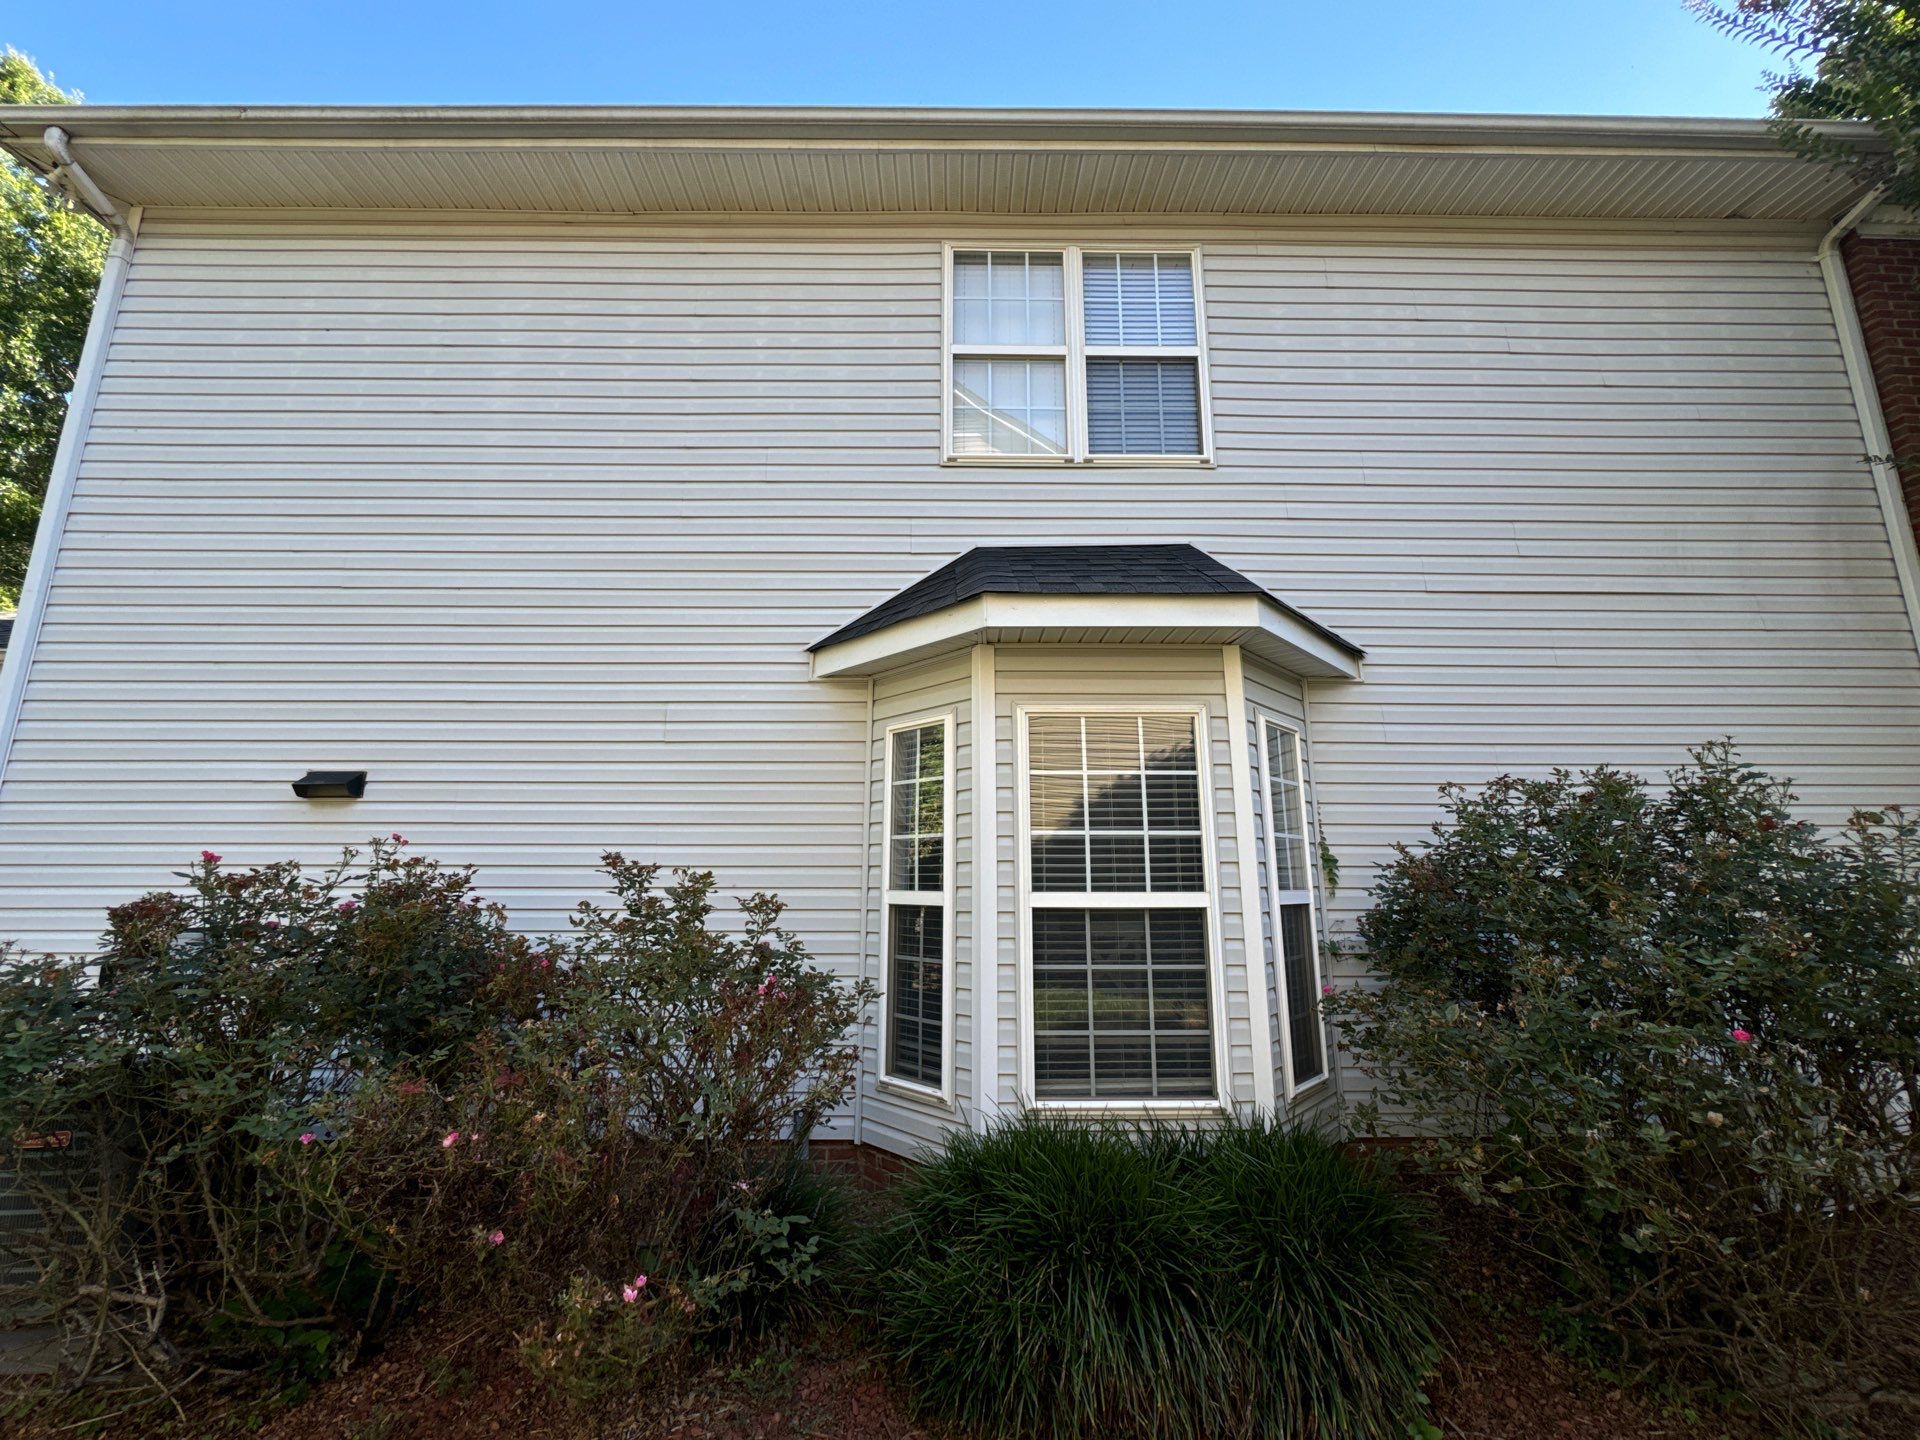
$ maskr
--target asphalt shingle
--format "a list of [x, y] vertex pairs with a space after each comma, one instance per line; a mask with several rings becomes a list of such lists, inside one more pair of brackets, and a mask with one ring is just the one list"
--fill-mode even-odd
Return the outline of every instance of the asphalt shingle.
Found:
[[815, 651], [988, 594], [1024, 594], [1197, 595], [1248, 594], [1261, 596], [1320, 635], [1359, 656], [1361, 650], [1268, 593], [1264, 588], [1188, 543], [1136, 545], [1062, 545], [974, 548], [809, 647]]

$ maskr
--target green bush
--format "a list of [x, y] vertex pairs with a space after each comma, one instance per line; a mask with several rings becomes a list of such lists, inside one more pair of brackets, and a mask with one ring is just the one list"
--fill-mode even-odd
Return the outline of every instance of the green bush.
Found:
[[1435, 1355], [1427, 1247], [1414, 1204], [1314, 1132], [1240, 1122], [1209, 1129], [1098, 1127], [1030, 1116], [980, 1135], [961, 1134], [900, 1184], [896, 1209], [874, 1235], [869, 1250], [880, 1331], [925, 1411], [985, 1432], [1053, 1436], [1227, 1437], [1248, 1435], [1403, 1436], [1421, 1408], [1420, 1381]]
[[1898, 811], [1859, 814], [1837, 835], [1792, 818], [1788, 788], [1710, 744], [1660, 792], [1618, 770], [1493, 781], [1477, 794], [1446, 788], [1447, 823], [1384, 872], [1358, 933], [1382, 986], [1341, 993], [1327, 1007], [1379, 1088], [1368, 1126], [1389, 1116], [1439, 1137], [1433, 1158], [1476, 1199], [1499, 1207], [1567, 1285], [1567, 1308], [1610, 1337], [1620, 1361], [1662, 1364], [1672, 1376], [1734, 1388], [1780, 1420], [1844, 1424], [1882, 1384], [1898, 1389], [1920, 1373], [1920, 1286], [1913, 1239], [1920, 1152], [1913, 1121], [1920, 1093], [1919, 826]]
[[245, 1369], [277, 1363], [312, 1373], [342, 1365], [361, 1336], [401, 1305], [460, 1306], [524, 1330], [525, 1349], [543, 1371], [582, 1393], [703, 1338], [766, 1323], [809, 1301], [828, 1242], [833, 1197], [801, 1168], [800, 1140], [850, 1093], [856, 1058], [849, 1034], [867, 997], [812, 966], [770, 896], [751, 897], [740, 936], [712, 925], [712, 875], [682, 871], [662, 890], [654, 868], [606, 857], [617, 903], [581, 906], [568, 939], [538, 944], [507, 930], [505, 912], [473, 894], [471, 873], [404, 856], [398, 835], [316, 877], [291, 862], [231, 873], [208, 851], [181, 892], [151, 894], [113, 911], [100, 956], [88, 961], [0, 959], [0, 1122], [17, 1134], [81, 1131], [96, 1162], [78, 1187], [40, 1185], [35, 1197], [54, 1223], [36, 1245], [39, 1299], [67, 1329], [85, 1369], [119, 1368], [160, 1382], [183, 1362]]
[[[441, 1081], [398, 1067], [339, 1097], [325, 1118], [333, 1138], [306, 1151], [306, 1185], [380, 1263], [428, 1305], [486, 1305], [498, 1322], [523, 1326], [523, 1348], [539, 1368], [582, 1396], [684, 1357], [691, 1343], [757, 1326], [810, 1302], [834, 1213], [829, 1186], [803, 1173], [799, 1143], [851, 1093], [858, 1056], [851, 1034], [867, 996], [814, 966], [770, 896], [746, 899], [744, 933], [732, 936], [712, 926], [712, 875], [681, 871], [660, 888], [657, 867], [605, 856], [616, 904], [582, 903], [569, 941], [516, 959], [493, 986], [519, 1014], [475, 1041], [466, 1064]], [[557, 1316], [553, 1290], [572, 1278]]]
[[398, 836], [313, 877], [291, 862], [228, 872], [211, 851], [184, 874], [185, 891], [153, 893], [112, 910], [98, 956], [80, 961], [10, 955], [0, 964], [0, 1122], [9, 1136], [76, 1130], [90, 1141], [87, 1167], [71, 1167], [34, 1197], [54, 1223], [31, 1245], [42, 1277], [33, 1299], [67, 1330], [83, 1365], [157, 1372], [184, 1358], [236, 1367], [281, 1360], [309, 1369], [326, 1363], [340, 1330], [363, 1324], [389, 1295], [337, 1226], [311, 1208], [284, 1170], [316, 1106], [362, 1071], [398, 1062], [443, 1073], [485, 1020], [480, 988], [529, 948], [471, 891], [471, 873], [405, 855]]

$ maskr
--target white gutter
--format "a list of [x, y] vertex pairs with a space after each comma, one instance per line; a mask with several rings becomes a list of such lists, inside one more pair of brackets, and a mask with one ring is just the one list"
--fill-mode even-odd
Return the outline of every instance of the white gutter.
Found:
[[1820, 269], [1835, 322], [1843, 360], [1861, 429], [1913, 641], [1920, 650], [1920, 549], [1915, 546], [1914, 519], [1909, 514], [1850, 285], [1838, 244], [1879, 202], [1885, 193], [1884, 185], [1868, 193], [1833, 224], [1820, 241], [1814, 256]]
[[49, 126], [43, 134], [43, 143], [57, 162], [55, 170], [48, 177], [49, 183], [63, 191], [110, 226], [117, 234], [131, 236], [134, 220], [127, 211], [104, 192], [80, 165], [71, 152], [69, 132], [58, 126]]

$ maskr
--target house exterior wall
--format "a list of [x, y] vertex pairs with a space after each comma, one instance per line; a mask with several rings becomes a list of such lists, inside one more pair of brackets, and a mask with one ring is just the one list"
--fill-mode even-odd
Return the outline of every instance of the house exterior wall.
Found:
[[1854, 235], [1842, 242], [1842, 255], [1901, 482], [1910, 521], [1920, 516], [1920, 237]]
[[[1441, 782], [1604, 761], [1657, 773], [1703, 739], [1731, 733], [1755, 762], [1793, 774], [1809, 814], [1834, 820], [1852, 805], [1920, 799], [1920, 668], [1808, 234], [1746, 227], [1203, 220], [692, 219], [148, 212], [132, 259], [0, 793], [0, 932], [36, 948], [90, 948], [106, 905], [158, 884], [205, 845], [244, 865], [403, 829], [421, 850], [474, 863], [528, 929], [560, 928], [604, 850], [715, 869], [731, 890], [778, 890], [815, 954], [849, 974], [879, 962], [865, 857], [876, 755], [864, 681], [810, 681], [804, 646], [976, 543], [1189, 541], [1368, 649], [1366, 678], [1310, 686], [1315, 812], [1343, 870], [1327, 923], [1345, 929], [1394, 841], [1418, 838]], [[942, 243], [1201, 248], [1217, 465], [1062, 469], [940, 465]], [[995, 749], [1012, 764], [1011, 707], [1058, 684], [1149, 685], [1121, 662], [1001, 652]], [[1014, 930], [1002, 902], [994, 1030], [1003, 1075], [1016, 1039]], [[310, 767], [368, 769], [364, 801], [301, 803], [287, 782]], [[1227, 692], [1213, 661], [1188, 697], [1213, 707], [1216, 782], [1230, 770]], [[1011, 795], [998, 796], [998, 894], [1014, 884]], [[1251, 1016], [1232, 1015], [1236, 1094], [1251, 1087]], [[1237, 884], [1238, 837], [1219, 835], [1221, 878]], [[905, 1142], [918, 1121], [871, 1108]], [[958, 671], [928, 683], [959, 707]]]

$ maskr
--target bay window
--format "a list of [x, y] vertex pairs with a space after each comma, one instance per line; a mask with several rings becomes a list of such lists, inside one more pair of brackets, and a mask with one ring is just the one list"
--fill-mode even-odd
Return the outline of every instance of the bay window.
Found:
[[1193, 252], [1132, 252], [1066, 247], [1049, 250], [956, 249], [951, 255], [948, 321], [947, 455], [956, 460], [1197, 460], [1208, 454], [1209, 425], [1205, 403], [1205, 369]]
[[1216, 1098], [1210, 886], [1200, 755], [1200, 717], [1190, 713], [1048, 713], [1025, 716], [1023, 770], [1026, 817], [1024, 924], [1029, 946], [1033, 1094], [1042, 1102], [1206, 1102]]

